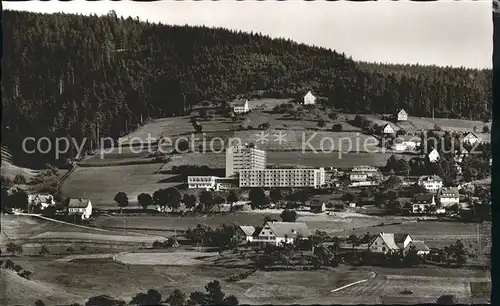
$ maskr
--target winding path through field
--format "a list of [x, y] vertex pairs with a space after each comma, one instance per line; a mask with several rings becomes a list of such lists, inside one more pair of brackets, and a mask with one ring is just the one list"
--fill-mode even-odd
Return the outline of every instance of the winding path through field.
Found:
[[338, 288], [331, 290], [332, 293], [335, 292], [339, 291], [343, 289], [347, 288], [360, 283], [366, 282], [376, 277], [376, 273], [372, 271], [371, 273], [370, 271], [370, 277], [366, 279], [361, 280], [348, 284]]

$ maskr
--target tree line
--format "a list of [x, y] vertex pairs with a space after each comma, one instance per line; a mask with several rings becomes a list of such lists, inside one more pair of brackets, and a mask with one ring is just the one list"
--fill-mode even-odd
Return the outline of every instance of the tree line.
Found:
[[[403, 107], [412, 115], [489, 120], [491, 116], [491, 70], [412, 65], [391, 65], [356, 62], [342, 53], [329, 49], [309, 46], [284, 39], [275, 39], [256, 33], [246, 33], [219, 28], [162, 25], [131, 18], [119, 18], [112, 12], [106, 16], [62, 14], [46, 14], [11, 11], [3, 11], [4, 45], [3, 77], [2, 82], [4, 143], [12, 150], [14, 158], [20, 158], [21, 140], [27, 137], [73, 137], [80, 144], [85, 137], [85, 148], [95, 148], [98, 138], [105, 136], [119, 138], [149, 118], [185, 115], [198, 103], [205, 100], [218, 103], [244, 96], [248, 98], [269, 97], [299, 97], [309, 90], [324, 98], [323, 103], [350, 113], [391, 113]], [[48, 154], [39, 159], [30, 158], [23, 161], [53, 161], [53, 154]], [[74, 144], [66, 156], [75, 157]]]

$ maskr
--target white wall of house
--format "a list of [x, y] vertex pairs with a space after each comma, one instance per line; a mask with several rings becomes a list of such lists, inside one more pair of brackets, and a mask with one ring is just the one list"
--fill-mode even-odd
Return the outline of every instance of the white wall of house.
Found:
[[431, 205], [432, 204], [412, 204], [412, 212], [415, 213], [422, 213], [426, 212]]
[[233, 112], [236, 113], [245, 113], [249, 112], [249, 109], [248, 100], [242, 105], [238, 105], [233, 107]]
[[459, 197], [451, 197], [447, 196], [445, 197], [440, 197], [440, 202], [441, 206], [446, 207], [451, 206], [456, 204], [458, 205], [460, 201]]
[[92, 213], [92, 206], [90, 200], [87, 206], [88, 207], [69, 207], [68, 209], [68, 213], [71, 214], [76, 214], [81, 215], [81, 218], [82, 220], [89, 219]]
[[375, 240], [370, 246], [369, 249], [371, 252], [387, 254], [390, 250], [389, 248], [381, 236], [379, 235]]
[[304, 105], [308, 105], [315, 104], [316, 102], [316, 97], [309, 91], [304, 97]]
[[407, 121], [408, 117], [408, 113], [407, 115], [406, 111], [402, 110], [398, 112], [397, 116], [397, 120], [400, 121]]
[[383, 132], [385, 134], [391, 134], [395, 133], [394, 129], [391, 127], [392, 126], [388, 124], [384, 127]]

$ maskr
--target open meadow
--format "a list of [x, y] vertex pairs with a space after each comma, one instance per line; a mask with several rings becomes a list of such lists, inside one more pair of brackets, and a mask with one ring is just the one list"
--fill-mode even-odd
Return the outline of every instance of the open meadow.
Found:
[[131, 205], [137, 205], [137, 196], [141, 193], [153, 193], [157, 190], [181, 184], [182, 182], [175, 180], [176, 174], [160, 174], [158, 172], [163, 164], [142, 164], [140, 165], [127, 165], [103, 167], [78, 167], [72, 173], [63, 183], [61, 189], [64, 194], [72, 198], [89, 198], [94, 206], [108, 206], [116, 207], [113, 197], [120, 191], [126, 192]]
[[30, 216], [21, 215], [17, 216], [9, 215], [2, 215], [2, 233], [0, 237], [0, 246], [2, 252], [6, 252], [6, 245], [11, 242], [18, 244], [23, 246], [23, 253], [38, 255], [42, 244], [46, 247], [51, 254], [71, 254], [75, 252], [88, 252], [97, 253], [105, 251], [111, 251], [116, 252], [122, 250], [129, 250], [133, 247], [150, 247], [155, 240], [164, 241], [165, 237], [152, 234], [145, 234], [128, 231], [123, 231], [123, 226], [120, 231], [113, 231], [74, 225], [73, 224]]
[[[50, 257], [29, 258], [17, 257], [12, 260], [33, 272], [32, 280], [26, 280], [9, 271], [1, 271], [0, 280], [3, 289], [2, 303], [6, 305], [21, 304], [26, 305], [33, 304], [35, 300], [41, 299], [50, 304], [68, 304], [73, 302], [84, 303], [91, 296], [104, 294], [129, 301], [137, 293], [156, 288], [165, 299], [176, 288], [188, 294], [194, 291], [204, 291], [204, 286], [210, 281], [219, 280], [223, 291], [228, 295], [235, 295], [241, 304], [330, 304], [334, 303], [347, 304], [381, 304], [389, 301], [406, 304], [422, 302], [433, 303], [442, 294], [455, 294], [461, 303], [480, 302], [487, 302], [492, 282], [485, 272], [464, 269], [422, 268], [395, 269], [376, 267], [354, 267], [340, 266], [335, 268], [307, 271], [290, 270], [278, 271], [257, 271], [244, 279], [232, 283], [228, 278], [249, 270], [244, 268], [213, 266], [213, 258], [219, 257], [218, 253], [190, 252], [175, 251], [163, 253], [127, 253], [118, 254], [116, 262], [110, 257], [79, 259], [69, 261], [55, 260]], [[360, 283], [332, 292], [349, 284], [364, 281]]]
[[433, 129], [435, 125], [438, 125], [442, 130], [447, 131], [472, 132], [474, 131], [474, 127], [476, 127], [477, 131], [481, 132], [484, 126], [488, 126], [489, 129], [491, 129], [491, 123], [486, 123], [481, 121], [467, 120], [456, 119], [440, 118], [414, 117], [408, 116], [408, 121], [414, 126], [416, 130], [429, 130]]

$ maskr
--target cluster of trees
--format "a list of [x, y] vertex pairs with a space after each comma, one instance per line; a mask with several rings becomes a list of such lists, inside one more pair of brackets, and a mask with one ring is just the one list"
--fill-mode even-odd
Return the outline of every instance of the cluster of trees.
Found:
[[27, 212], [29, 206], [28, 195], [25, 191], [21, 190], [16, 191], [11, 194], [8, 190], [9, 187], [2, 182], [1, 187], [1, 209], [2, 213], [6, 213], [11, 211], [13, 209], [20, 209]]
[[[0, 260], [0, 267], [3, 268], [15, 271], [19, 276], [29, 280], [31, 279], [32, 273], [30, 270], [24, 269], [22, 266], [15, 264], [12, 260], [9, 259], [5, 260]], [[15, 247], [13, 251], [9, 249], [9, 245], [7, 245], [7, 251], [10, 252], [14, 253], [20, 251], [22, 254], [22, 249], [23, 248], [19, 249]], [[0, 254], [1, 256], [1, 251]]]
[[428, 257], [429, 260], [440, 263], [445, 263], [449, 265], [453, 263], [458, 266], [462, 266], [466, 263], [468, 258], [472, 258], [476, 256], [472, 251], [466, 248], [464, 244], [461, 240], [457, 240], [455, 243], [442, 249], [433, 250]]
[[[89, 298], [85, 305], [86, 306], [120, 306], [131, 305], [146, 306], [159, 305], [182, 306], [212, 305], [231, 306], [235, 306], [239, 304], [238, 299], [233, 295], [227, 295], [223, 292], [219, 280], [215, 280], [208, 283], [205, 287], [206, 292], [194, 291], [187, 297], [185, 293], [178, 289], [176, 289], [165, 299], [163, 299], [161, 293], [154, 289], [150, 289], [145, 292], [141, 292], [135, 295], [129, 303], [119, 299], [117, 299], [107, 295], [100, 295]], [[45, 306], [45, 303], [41, 300], [37, 300], [34, 305], [37, 306]], [[74, 303], [69, 306], [83, 306], [77, 303]]]
[[[8, 59], [2, 67], [5, 76], [2, 80], [4, 143], [14, 150], [15, 157], [22, 153], [19, 141], [27, 136], [42, 137], [74, 137], [79, 144], [87, 137], [86, 148], [94, 147], [100, 135], [118, 138], [148, 118], [185, 115], [200, 101], [209, 99], [217, 104], [244, 94], [253, 97], [294, 97], [311, 89], [330, 106], [352, 113], [387, 113], [403, 107], [416, 116], [429, 116], [485, 119], [491, 117], [491, 89], [492, 71], [458, 68], [411, 65], [389, 65], [360, 63], [329, 49], [313, 47], [283, 39], [273, 39], [259, 34], [237, 32], [219, 28], [162, 25], [129, 18], [119, 18], [113, 13], [103, 16], [88, 16], [64, 14], [45, 14], [11, 11], [3, 13], [4, 35], [4, 56]], [[52, 159], [55, 154], [45, 154], [39, 159]], [[73, 146], [66, 156], [74, 156], [75, 151]]]
[[239, 242], [236, 238], [236, 233], [238, 229], [238, 226], [234, 225], [229, 226], [224, 224], [214, 229], [206, 225], [202, 224], [198, 224], [195, 228], [190, 228], [186, 231], [185, 236], [188, 240], [195, 242], [198, 246], [200, 245], [212, 247], [225, 248], [231, 248], [236, 246]]

